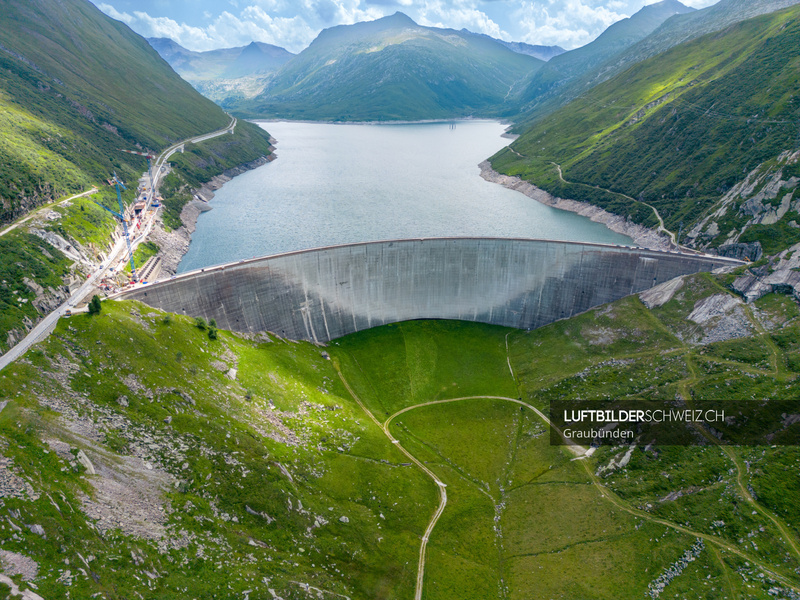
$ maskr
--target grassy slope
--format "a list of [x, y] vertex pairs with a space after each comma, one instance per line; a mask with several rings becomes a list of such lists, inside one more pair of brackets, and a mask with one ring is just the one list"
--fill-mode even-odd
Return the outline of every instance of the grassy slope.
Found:
[[26, 278], [42, 286], [55, 287], [63, 284], [63, 276], [67, 274], [70, 261], [60, 252], [39, 238], [27, 233], [15, 231], [0, 238], [0, 315], [0, 348], [6, 348], [8, 332], [19, 327], [24, 321], [35, 322], [39, 317], [38, 311], [32, 304], [36, 297], [34, 291], [23, 282]]
[[0, 51], [0, 95], [2, 138], [0, 146], [3, 168], [0, 191], [3, 207], [0, 220], [7, 221], [45, 200], [85, 189], [115, 170], [126, 180], [141, 171], [142, 160], [119, 152], [119, 148], [159, 150], [171, 142], [224, 127], [228, 119], [219, 108], [201, 96], [171, 70], [145, 40], [120, 23], [109, 19], [86, 0], [36, 0], [25, 3], [4, 1], [0, 13], [0, 43], [6, 51]]
[[[22, 513], [14, 522], [42, 524], [47, 540], [28, 531], [0, 530], [4, 548], [32, 556], [40, 565], [39, 591], [55, 598], [66, 588], [55, 580], [73, 564], [73, 596], [103, 591], [109, 599], [139, 593], [184, 598], [272, 588], [285, 599], [299, 596], [298, 581], [355, 598], [408, 598], [413, 587], [419, 538], [436, 506], [436, 487], [395, 449], [346, 392], [338, 377], [338, 367], [380, 422], [401, 408], [427, 402], [479, 395], [518, 396], [544, 410], [553, 397], [643, 397], [671, 399], [678, 393], [709, 397], [757, 387], [775, 398], [797, 395], [800, 312], [788, 298], [771, 295], [748, 310], [756, 333], [749, 339], [697, 347], [682, 343], [687, 315], [699, 299], [724, 291], [718, 279], [702, 274], [662, 308], [648, 312], [635, 297], [529, 333], [476, 324], [445, 322], [412, 322], [379, 328], [343, 338], [324, 350], [305, 343], [252, 342], [224, 333], [214, 342], [189, 319], [156, 312], [132, 303], [106, 303], [101, 317], [78, 316], [62, 322], [55, 335], [2, 374], [0, 394], [11, 401], [0, 415], [0, 434], [8, 443], [3, 452], [40, 495], [39, 500], [6, 499], [6, 506]], [[660, 518], [745, 551], [750, 563], [710, 541], [667, 590], [682, 597], [714, 597], [712, 587], [726, 594], [768, 599], [768, 588], [784, 585], [758, 575], [760, 562], [800, 586], [795, 571], [800, 561], [765, 511], [775, 516], [796, 542], [800, 535], [800, 516], [795, 508], [797, 448], [729, 448], [730, 456], [717, 447], [636, 449], [628, 466], [598, 478], [594, 473], [620, 450], [604, 447], [583, 464], [549, 443], [546, 426], [534, 415], [516, 404], [478, 398], [415, 408], [393, 420], [392, 433], [448, 485], [448, 505], [429, 543], [425, 597], [592, 598], [637, 598], [695, 542], [694, 535], [654, 522]], [[98, 496], [76, 462], [44, 451], [43, 438], [62, 439], [75, 451], [82, 447], [105, 478], [127, 457], [142, 457], [171, 478], [165, 529], [174, 540], [193, 532], [187, 548], [157, 551], [157, 544], [118, 530], [99, 535], [79, 509], [81, 493]], [[732, 457], [756, 465], [742, 475], [759, 502], [755, 507], [741, 498]], [[86, 577], [74, 568], [79, 554], [96, 556]], [[277, 520], [269, 523], [247, 511], [247, 507]], [[231, 365], [238, 369], [235, 381], [222, 374]], [[663, 497], [679, 490], [684, 495], [666, 502]], [[317, 515], [329, 523], [314, 527]], [[600, 494], [613, 492], [614, 504]]]
[[[185, 153], [172, 156], [174, 168], [162, 184], [161, 190], [164, 200], [163, 219], [166, 227], [175, 228], [180, 226], [180, 213], [184, 205], [192, 199], [192, 190], [227, 170], [270, 154], [269, 134], [255, 125], [240, 120], [234, 133], [187, 146]], [[0, 262], [8, 265], [3, 278], [6, 282], [0, 289], [6, 299], [3, 317], [0, 321], [0, 351], [6, 350], [10, 345], [8, 336], [11, 331], [17, 340], [23, 335], [29, 324], [37, 321], [41, 315], [30, 303], [35, 297], [23, 281], [26, 276], [45, 289], [60, 286], [64, 275], [69, 272], [70, 261], [63, 257], [55, 261], [46, 260], [41, 254], [42, 247], [53, 256], [61, 256], [60, 252], [41, 239], [24, 233], [24, 228], [22, 233], [0, 237]], [[51, 231], [79, 245], [88, 257], [98, 259], [110, 249], [112, 234], [118, 226], [116, 219], [97, 203], [118, 211], [115, 188], [102, 186], [98, 193], [73, 200], [69, 204], [55, 206], [51, 212], [61, 216], [53, 220], [36, 218], [29, 225]], [[135, 185], [130, 185], [128, 190], [123, 192], [123, 201], [127, 204], [135, 198]], [[137, 252], [136, 263], [140, 267], [153, 252], [152, 248], [148, 251]], [[35, 268], [28, 262], [19, 262], [19, 254], [30, 256], [39, 255]], [[21, 295], [11, 299], [14, 289]], [[13, 265], [27, 265], [19, 269]], [[21, 302], [18, 298], [25, 298], [28, 302]]]
[[[435, 492], [419, 473], [397, 466], [404, 459], [346, 396], [331, 365], [314, 346], [281, 342], [251, 344], [225, 334], [216, 342], [186, 319], [174, 316], [168, 324], [157, 314], [130, 305], [106, 303], [99, 318], [77, 317], [62, 323], [55, 335], [23, 362], [3, 371], [0, 394], [12, 402], [0, 415], [4, 451], [32, 480], [41, 497], [33, 503], [6, 498], [8, 508], [20, 508], [23, 522], [42, 524], [48, 539], [3, 531], [3, 548], [34, 556], [42, 567], [38, 590], [46, 597], [61, 597], [68, 588], [54, 580], [71, 564], [77, 578], [69, 589], [73, 596], [87, 597], [100, 590], [109, 598], [131, 597], [136, 589], [147, 597], [228, 597], [228, 593], [257, 588], [263, 596], [269, 586], [288, 599], [301, 593], [294, 580], [359, 598], [408, 596], [414, 573], [418, 541], [427, 518], [417, 507], [435, 505]], [[115, 528], [100, 535], [78, 509], [82, 493], [94, 494], [77, 466], [69, 466], [40, 440], [52, 436], [85, 450], [100, 472], [121, 476], [130, 498], [136, 498], [136, 486], [123, 476], [123, 457], [142, 457], [159, 472], [173, 473], [164, 492], [174, 509], [167, 512], [166, 527], [173, 539], [190, 539], [189, 546], [159, 553], [156, 543], [134, 538]], [[59, 356], [77, 364], [65, 387], [38, 372], [58, 372]], [[234, 383], [215, 367], [215, 360], [238, 365], [238, 381]], [[66, 409], [60, 402], [80, 410], [63, 421], [44, 405]], [[77, 553], [89, 558], [96, 580], [78, 575], [77, 567], [86, 568]], [[154, 581], [144, 576], [143, 570], [159, 574]], [[250, 515], [246, 507], [275, 519]], [[113, 520], [128, 522], [123, 510]], [[74, 433], [94, 429], [88, 438]]]
[[516, 101], [520, 103], [520, 116], [516, 117], [517, 124], [516, 128], [520, 128], [519, 122], [526, 123], [537, 115], [557, 108], [580, 94], [585, 88], [577, 78], [594, 76], [603, 64], [612, 61], [622, 53], [653, 32], [673, 15], [689, 13], [694, 11], [678, 2], [660, 2], [644, 7], [629, 18], [616, 22], [589, 44], [564, 53], [550, 60], [538, 71], [531, 75], [519, 91]]
[[[798, 61], [794, 48], [800, 44], [800, 11], [797, 7], [737, 24], [722, 32], [685, 44], [635, 66], [539, 121], [511, 146], [524, 157], [504, 149], [491, 160], [498, 171], [521, 176], [557, 195], [586, 200], [647, 224], [648, 211], [615, 192], [642, 199], [656, 206], [669, 227], [676, 229], [681, 220], [688, 228], [735, 183], [764, 161], [775, 159], [784, 150], [796, 148], [796, 125], [800, 107], [796, 102]], [[560, 181], [552, 163], [562, 164], [566, 184]], [[604, 193], [590, 185], [611, 190]]]

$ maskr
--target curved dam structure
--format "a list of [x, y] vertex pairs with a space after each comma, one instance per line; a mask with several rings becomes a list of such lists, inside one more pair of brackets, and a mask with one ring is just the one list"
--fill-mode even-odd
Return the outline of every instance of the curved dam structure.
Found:
[[220, 328], [241, 332], [269, 331], [286, 338], [322, 342], [383, 324], [416, 319], [453, 319], [532, 329], [660, 284], [677, 276], [743, 264], [728, 258], [597, 244], [520, 239], [468, 238], [432, 238], [351, 244], [287, 253], [203, 269], [118, 294], [117, 299], [134, 299], [166, 311], [215, 320]]

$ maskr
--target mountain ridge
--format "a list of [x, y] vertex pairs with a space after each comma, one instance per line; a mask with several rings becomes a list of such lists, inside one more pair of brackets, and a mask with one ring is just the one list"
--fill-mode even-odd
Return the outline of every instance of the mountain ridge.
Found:
[[541, 118], [508, 148], [491, 158], [495, 169], [509, 175], [518, 175], [557, 196], [587, 201], [640, 223], [655, 226], [651, 206], [657, 210], [669, 229], [689, 232], [692, 244], [706, 249], [729, 243], [758, 241], [767, 253], [772, 254], [800, 241], [800, 229], [790, 223], [800, 221], [800, 203], [793, 204], [793, 193], [800, 178], [797, 125], [800, 114], [800, 55], [800, 4], [775, 12], [735, 23], [721, 32], [713, 32], [645, 60], [589, 90], [579, 98]]
[[241, 116], [258, 117], [333, 120], [410, 120], [499, 115], [512, 88], [531, 71], [542, 67], [543, 61], [513, 51], [491, 38], [455, 30], [424, 27], [417, 24], [405, 14], [399, 12], [389, 17], [350, 25], [339, 25], [322, 31], [308, 47], [285, 64], [267, 82], [263, 93], [251, 100], [223, 102], [223, 106]]
[[106, 178], [116, 169], [123, 177], [135, 177], [142, 167], [142, 159], [119, 153], [119, 148], [157, 150], [178, 140], [224, 127], [229, 120], [225, 113], [179, 78], [148, 44], [124, 24], [111, 20], [87, 1], [63, 0], [59, 3], [35, 0], [24, 3], [8, 3], [0, 18], [0, 82], [4, 143], [0, 144], [0, 161], [5, 165], [0, 188], [2, 203], [0, 221], [7, 221], [56, 196], [87, 189], [93, 181]]
[[589, 44], [564, 53], [552, 59], [537, 73], [533, 74], [519, 94], [518, 100], [523, 120], [530, 120], [530, 114], [535, 108], [555, 95], [559, 95], [555, 102], [559, 104], [563, 99], [561, 95], [568, 84], [586, 73], [591, 71], [637, 42], [651, 34], [664, 22], [676, 14], [689, 13], [695, 11], [676, 0], [663, 0], [660, 2], [645, 6], [632, 16], [614, 23]]

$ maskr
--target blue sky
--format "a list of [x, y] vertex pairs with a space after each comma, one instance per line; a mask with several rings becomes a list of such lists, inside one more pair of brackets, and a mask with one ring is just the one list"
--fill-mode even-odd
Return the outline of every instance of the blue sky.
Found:
[[[322, 29], [336, 25], [376, 19], [401, 10], [421, 25], [467, 29], [507, 40], [546, 45], [557, 45], [571, 49], [588, 43], [614, 22], [629, 16], [653, 0], [91, 0], [106, 14], [127, 24], [136, 32], [147, 37], [169, 37], [190, 49], [198, 51], [244, 45], [254, 40], [281, 46], [293, 52], [299, 52], [309, 44]], [[685, 5], [700, 8], [714, 4], [717, 0], [682, 0]]]

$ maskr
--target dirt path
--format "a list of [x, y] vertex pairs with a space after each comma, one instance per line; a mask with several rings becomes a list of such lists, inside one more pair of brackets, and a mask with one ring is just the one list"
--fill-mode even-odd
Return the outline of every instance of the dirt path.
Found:
[[673, 245], [677, 246], [676, 235], [665, 227], [663, 220], [656, 208], [650, 204], [634, 198], [620, 192], [616, 192], [594, 185], [574, 182], [570, 182], [564, 179], [561, 166], [554, 162], [550, 163], [556, 167], [560, 181], [567, 184], [580, 185], [584, 185], [604, 192], [621, 196], [633, 202], [639, 202], [649, 207], [653, 212], [659, 224], [657, 231], [665, 234], [669, 237]]
[[1, 231], [0, 232], [0, 237], [15, 229], [28, 221], [42, 211], [75, 199], [96, 193], [99, 191], [97, 187], [92, 187], [91, 189], [74, 195], [39, 207], [34, 210]]
[[[340, 369], [338, 363], [334, 363], [336, 370], [349, 393], [374, 423], [381, 428], [390, 441], [437, 484], [440, 494], [440, 502], [426, 529], [421, 542], [414, 600], [421, 600], [423, 591], [427, 544], [434, 528], [447, 504], [446, 484], [399, 443], [389, 430], [391, 424], [397, 417], [419, 408], [464, 401], [483, 399], [511, 402], [531, 410], [549, 426], [553, 427], [548, 417], [539, 409], [519, 399], [500, 396], [482, 395], [430, 401], [406, 407], [396, 412], [380, 423], [353, 391]], [[636, 517], [671, 528], [681, 533], [702, 539], [716, 546], [713, 551], [720, 560], [718, 548], [728, 551], [752, 563], [784, 585], [799, 593], [800, 588], [786, 577], [774, 571], [760, 560], [741, 550], [735, 545], [716, 536], [696, 531], [665, 519], [655, 517], [646, 512], [629, 506], [604, 485], [592, 470], [588, 460], [581, 463], [590, 480], [602, 498], [612, 503], [615, 507]], [[728, 447], [720, 446], [734, 464], [737, 471], [737, 487], [744, 498], [757, 511], [771, 520], [779, 530], [787, 543], [800, 559], [800, 549], [788, 530], [770, 511], [759, 505], [749, 492], [742, 479], [743, 470], [738, 458]], [[691, 398], [690, 386], [700, 379], [690, 357], [686, 356], [690, 376], [678, 383], [679, 393], [686, 398]], [[588, 457], [586, 449], [565, 438], [568, 443], [566, 448], [580, 459]], [[506, 334], [505, 341], [508, 368], [514, 382], [516, 378], [510, 359], [508, 338]], [[732, 590], [732, 585], [726, 571], [726, 581]], [[564, 438], [563, 433], [556, 429]]]
[[[515, 403], [525, 407], [534, 412], [550, 426], [552, 426], [547, 416], [535, 407], [520, 400], [501, 396], [472, 396], [426, 402], [404, 408], [390, 416], [384, 423], [380, 423], [374, 415], [364, 404], [349, 384], [341, 370], [339, 364], [334, 361], [334, 366], [343, 384], [351, 396], [375, 425], [382, 429], [387, 438], [420, 469], [434, 481], [438, 488], [440, 497], [439, 504], [430, 521], [422, 537], [419, 555], [414, 600], [421, 600], [423, 591], [427, 544], [435, 526], [444, 511], [447, 504], [446, 484], [440, 480], [438, 476], [401, 445], [400, 441], [391, 434], [389, 428], [393, 420], [409, 411], [428, 406], [479, 399], [501, 400]], [[567, 448], [577, 455], [582, 456], [587, 450], [583, 447], [572, 444]]]
[[439, 504], [430, 521], [423, 535], [419, 555], [414, 600], [421, 600], [422, 595], [427, 544], [434, 527], [446, 507], [447, 502], [446, 485], [429, 469], [404, 448], [397, 439], [392, 436], [388, 429], [388, 424], [394, 416], [389, 419], [385, 424], [381, 424], [363, 403], [348, 383], [338, 365], [333, 363], [342, 382], [352, 397], [372, 421], [380, 428], [393, 444], [417, 466], [431, 478], [438, 487], [440, 498]]
[[[669, 527], [685, 534], [700, 538], [751, 562], [783, 584], [800, 593], [800, 588], [785, 577], [776, 572], [759, 560], [730, 543], [718, 537], [693, 530], [664, 519], [654, 517], [648, 513], [628, 506], [600, 482], [599, 478], [593, 473], [588, 461], [581, 461], [590, 479], [599, 492], [602, 498], [614, 504], [617, 508], [635, 516], [655, 523]], [[441, 485], [437, 477], [408, 453], [391, 435], [388, 431], [388, 427], [395, 418], [410, 411], [427, 406], [479, 399], [488, 399], [512, 402], [530, 409], [551, 426], [549, 419], [538, 409], [525, 402], [511, 398], [499, 396], [472, 396], [459, 398], [432, 401], [407, 407], [395, 413], [381, 426], [385, 432], [401, 450]], [[419, 600], [421, 596], [424, 567], [424, 547], [420, 554], [421, 564], [421, 569], [418, 573], [418, 595], [415, 595], [415, 600]], [[430, 523], [423, 543], [426, 545], [429, 536], [444, 509], [444, 505], [440, 504], [439, 509]], [[568, 446], [568, 450], [575, 451], [575, 446]], [[783, 532], [783, 528], [776, 522], [777, 527]], [[792, 547], [797, 549], [792, 542]]]

